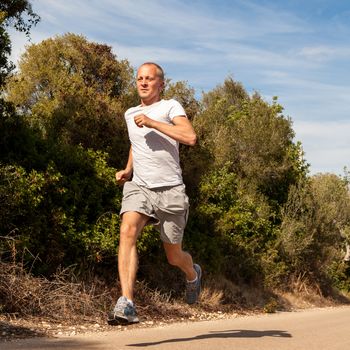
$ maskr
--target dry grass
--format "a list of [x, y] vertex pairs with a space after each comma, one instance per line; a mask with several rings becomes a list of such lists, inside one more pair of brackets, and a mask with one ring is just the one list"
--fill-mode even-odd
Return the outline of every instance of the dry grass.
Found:
[[87, 284], [77, 281], [73, 274], [68, 270], [58, 270], [51, 280], [44, 278], [34, 277], [19, 264], [7, 263], [0, 262], [0, 298], [2, 313], [16, 314], [22, 316], [46, 316], [53, 320], [72, 319], [86, 317], [95, 317], [102, 313], [111, 302], [110, 294], [105, 287], [96, 281], [93, 283]]
[[318, 284], [312, 281], [304, 275], [297, 275], [291, 277], [289, 284], [288, 292], [284, 291], [276, 291], [283, 303], [289, 303], [291, 309], [301, 309], [315, 307], [322, 307], [333, 306], [343, 304], [349, 304], [350, 300], [349, 295], [344, 294], [334, 289], [327, 289], [327, 296]]
[[[94, 322], [98, 320], [104, 322], [106, 314], [114, 304], [120, 293], [120, 287], [118, 283], [111, 287], [97, 279], [87, 282], [78, 281], [70, 269], [58, 270], [51, 280], [41, 277], [35, 277], [24, 269], [20, 264], [0, 262], [0, 313], [15, 316], [16, 318], [41, 317], [56, 322]], [[191, 307], [184, 303], [182, 294], [177, 291], [178, 296], [173, 296], [171, 292], [166, 293], [150, 287], [144, 282], [137, 281], [135, 294], [138, 310], [143, 320], [173, 321], [195, 317], [203, 319], [204, 315], [220, 312], [232, 313], [243, 312], [243, 297], [239, 287], [224, 278], [214, 280], [209, 278], [204, 281], [200, 303]]]
[[[64, 323], [70, 326], [87, 324], [94, 325], [98, 323], [101, 330], [106, 328], [105, 315], [113, 305], [120, 294], [120, 287], [117, 282], [112, 288], [96, 278], [88, 282], [79, 281], [70, 269], [58, 270], [51, 280], [41, 277], [35, 277], [20, 264], [0, 262], [0, 316], [2, 315], [3, 324], [10, 325], [6, 320], [29, 320], [35, 318], [41, 322]], [[185, 320], [205, 320], [232, 316], [233, 315], [260, 312], [274, 312], [278, 310], [288, 310], [318, 306], [327, 306], [339, 304], [343, 301], [323, 297], [319, 290], [300, 278], [294, 280], [291, 286], [295, 292], [291, 293], [277, 291], [273, 292], [241, 285], [237, 285], [221, 276], [211, 277], [206, 275], [203, 285], [200, 303], [193, 306], [189, 306], [183, 302], [183, 296], [180, 291], [166, 292], [150, 287], [144, 282], [137, 281], [135, 294], [137, 307], [143, 324], [162, 322], [171, 322]], [[39, 326], [39, 333], [45, 333]], [[343, 302], [350, 301], [344, 297]], [[21, 326], [17, 322], [16, 327]]]
[[[18, 264], [0, 262], [0, 313], [16, 317], [41, 317], [56, 322], [89, 322], [104, 321], [107, 313], [120, 295], [120, 287], [118, 282], [112, 287], [97, 279], [88, 282], [78, 281], [70, 269], [58, 270], [51, 280], [41, 277], [35, 277], [24, 269], [22, 265]], [[172, 297], [171, 293], [163, 293], [156, 289], [152, 289], [144, 282], [137, 281], [135, 294], [138, 310], [144, 320], [177, 320], [190, 317], [197, 306], [191, 308], [182, 301]]]

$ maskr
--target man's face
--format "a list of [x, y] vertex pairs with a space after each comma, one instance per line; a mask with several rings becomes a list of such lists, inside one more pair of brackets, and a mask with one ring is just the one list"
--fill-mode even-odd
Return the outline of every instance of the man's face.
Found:
[[160, 94], [163, 88], [163, 81], [157, 74], [157, 70], [155, 66], [151, 65], [144, 65], [139, 68], [137, 75], [137, 87], [138, 93], [143, 103], [147, 104], [151, 104], [158, 101], [160, 98]]

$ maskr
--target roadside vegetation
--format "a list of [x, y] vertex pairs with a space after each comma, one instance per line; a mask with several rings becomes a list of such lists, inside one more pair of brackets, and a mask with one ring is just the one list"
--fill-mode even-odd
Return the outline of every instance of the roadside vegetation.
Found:
[[[139, 102], [133, 82], [135, 70], [127, 60], [119, 60], [108, 45], [92, 42], [83, 36], [70, 33], [50, 38], [28, 46], [15, 71], [9, 60], [11, 45], [7, 31], [10, 25], [29, 34], [31, 27], [40, 19], [32, 11], [29, 1], [0, 1], [0, 85], [0, 313], [12, 317], [44, 317], [58, 322], [102, 319], [119, 294], [116, 251], [119, 237], [121, 190], [115, 183], [114, 173], [126, 163], [129, 146], [123, 115], [125, 109]], [[249, 94], [241, 83], [230, 77], [197, 100], [194, 91], [186, 81], [173, 82], [169, 76], [163, 98], [175, 98], [184, 106], [197, 132], [199, 141], [195, 147], [180, 146], [184, 178], [191, 203], [191, 210], [184, 245], [204, 269], [204, 288], [200, 305], [189, 308], [182, 303], [184, 276], [167, 264], [157, 232], [148, 226], [138, 243], [140, 258], [137, 288], [139, 311], [147, 319], [175, 320], [193, 317], [200, 320], [203, 313], [233, 313], [259, 310], [267, 312], [291, 308], [298, 297], [312, 304], [349, 302], [350, 284], [350, 264], [344, 257], [350, 241], [350, 216], [349, 173], [345, 170], [343, 176], [325, 173], [310, 176], [301, 143], [295, 141], [292, 119], [285, 115], [277, 97], [268, 103], [257, 93]]]

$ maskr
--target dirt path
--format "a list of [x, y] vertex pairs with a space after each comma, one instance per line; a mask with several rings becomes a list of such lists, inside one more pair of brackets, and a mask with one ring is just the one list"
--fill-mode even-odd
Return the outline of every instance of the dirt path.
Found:
[[215, 321], [191, 322], [144, 329], [140, 328], [129, 329], [124, 331], [118, 330], [108, 332], [80, 335], [69, 337], [51, 339], [39, 338], [23, 340], [0, 344], [2, 350], [24, 349], [28, 350], [41, 349], [101, 349], [105, 350], [128, 349], [174, 349], [178, 350], [185, 349], [198, 350], [220, 349], [279, 350], [343, 350], [350, 349], [350, 306], [318, 309], [295, 312], [284, 312], [275, 314], [241, 317]]

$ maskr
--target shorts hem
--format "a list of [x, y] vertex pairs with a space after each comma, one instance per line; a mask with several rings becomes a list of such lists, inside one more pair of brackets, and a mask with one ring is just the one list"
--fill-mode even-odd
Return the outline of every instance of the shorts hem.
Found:
[[119, 214], [120, 217], [122, 217], [124, 213], [129, 212], [136, 212], [144, 215], [150, 218], [146, 225], [152, 224], [154, 225], [159, 224], [159, 219], [158, 219], [154, 216], [150, 215], [150, 214], [140, 210], [130, 209], [122, 209]]

